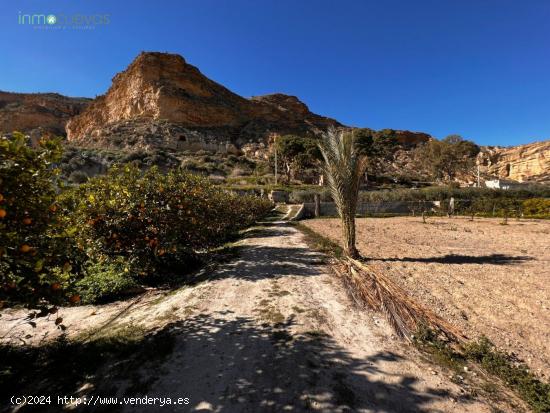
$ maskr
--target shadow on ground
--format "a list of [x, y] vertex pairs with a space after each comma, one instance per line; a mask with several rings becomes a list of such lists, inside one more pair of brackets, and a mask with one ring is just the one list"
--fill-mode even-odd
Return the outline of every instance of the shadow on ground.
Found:
[[529, 256], [514, 256], [502, 254], [493, 254], [481, 256], [476, 256], [452, 254], [435, 257], [420, 257], [384, 258], [367, 258], [367, 260], [376, 261], [416, 262], [450, 264], [482, 264], [505, 265], [516, 265], [529, 260], [534, 260], [534, 258]]
[[[19, 372], [12, 370], [11, 385], [4, 389], [17, 393], [82, 395], [76, 391], [86, 382], [91, 386], [87, 392], [100, 396], [137, 397], [145, 394], [151, 397], [190, 398], [190, 406], [166, 406], [162, 411], [190, 411], [192, 407], [201, 412], [279, 412], [287, 410], [298, 412], [316, 411], [349, 412], [365, 409], [374, 412], [407, 412], [422, 411], [434, 400], [452, 397], [461, 398], [441, 389], [417, 389], [418, 379], [408, 375], [392, 377], [384, 368], [401, 360], [400, 356], [389, 352], [380, 352], [360, 360], [352, 356], [327, 335], [317, 332], [294, 335], [291, 331], [292, 321], [274, 326], [259, 325], [249, 318], [236, 317], [229, 311], [223, 313], [203, 314], [167, 326], [160, 331], [130, 344], [119, 341], [115, 343], [59, 344], [55, 351], [36, 348], [26, 348], [27, 357], [11, 369], [25, 368]], [[117, 411], [111, 406], [89, 408], [80, 405], [75, 411]], [[28, 406], [19, 411], [59, 411], [59, 406], [41, 406], [40, 410]], [[159, 411], [160, 407], [134, 406], [131, 411]], [[21, 382], [17, 374], [31, 376]]]

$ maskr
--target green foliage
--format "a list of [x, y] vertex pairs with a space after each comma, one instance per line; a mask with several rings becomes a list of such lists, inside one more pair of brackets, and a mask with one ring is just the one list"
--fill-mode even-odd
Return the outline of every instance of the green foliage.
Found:
[[466, 172], [472, 169], [474, 165], [476, 156], [479, 152], [479, 147], [472, 142], [464, 139], [457, 135], [451, 135], [442, 140], [431, 140], [417, 149], [416, 154], [417, 161], [419, 168], [426, 168], [430, 174], [434, 179], [449, 182], [453, 180], [458, 174]]
[[69, 178], [68, 178], [70, 182], [74, 183], [79, 184], [86, 182], [88, 180], [88, 176], [85, 172], [79, 171], [75, 171], [70, 174]]
[[533, 216], [550, 217], [550, 199], [538, 198], [534, 198], [530, 199], [524, 200], [522, 205], [523, 213], [528, 216]]
[[331, 202], [332, 200], [330, 193], [330, 189], [319, 187], [315, 189], [294, 190], [290, 194], [289, 199], [291, 203], [309, 203], [314, 202], [314, 198], [315, 194], [319, 194], [321, 202]]
[[379, 175], [392, 160], [395, 153], [399, 148], [396, 131], [391, 129], [384, 129], [377, 131], [367, 128], [361, 128], [353, 131], [357, 146], [359, 151], [368, 158], [367, 173], [375, 175]]
[[526, 365], [516, 362], [513, 357], [496, 349], [493, 345], [486, 337], [483, 337], [476, 342], [470, 342], [464, 346], [464, 353], [467, 358], [481, 365], [484, 369], [500, 378], [509, 386], [513, 389], [528, 403], [535, 412], [550, 412], [550, 384], [542, 382], [534, 375], [530, 371]]
[[304, 169], [316, 166], [321, 157], [316, 141], [310, 138], [293, 135], [285, 135], [277, 138], [276, 145], [278, 160], [283, 168], [286, 178], [287, 185], [290, 182], [291, 178]]
[[59, 211], [56, 201], [57, 171], [54, 166], [61, 156], [61, 147], [58, 140], [41, 140], [36, 148], [32, 148], [23, 134], [16, 133], [0, 138], [0, 299], [14, 299], [36, 304], [43, 299], [53, 302], [63, 299], [60, 286], [67, 281], [72, 267], [67, 256], [69, 252], [63, 242], [62, 232], [58, 222]]
[[255, 197], [240, 196], [222, 191], [204, 179], [177, 169], [162, 175], [155, 167], [143, 172], [134, 166], [126, 165], [112, 168], [107, 175], [95, 178], [64, 195], [62, 204], [67, 212], [65, 216], [65, 225], [78, 246], [92, 262], [124, 258], [129, 276], [145, 278], [166, 270], [179, 269], [194, 262], [194, 257], [197, 252], [221, 245], [233, 234], [252, 223], [271, 208], [269, 202]]
[[137, 287], [137, 282], [128, 274], [129, 269], [123, 260], [119, 259], [104, 263], [96, 262], [92, 262], [85, 267], [83, 278], [76, 282], [74, 287], [83, 304], [88, 304], [100, 302], [110, 298], [114, 298], [121, 294]]
[[455, 214], [484, 216], [489, 217], [503, 217], [550, 218], [550, 201], [546, 198], [550, 196], [550, 186], [540, 185], [532, 185], [521, 189], [511, 190], [498, 190], [486, 188], [459, 188], [447, 186], [431, 187], [416, 189], [404, 189], [365, 191], [359, 193], [360, 202], [367, 203], [390, 202], [409, 202], [411, 206], [420, 205], [430, 201], [442, 201], [439, 209], [439, 213], [447, 213], [450, 197], [455, 198]]
[[429, 328], [421, 327], [414, 337], [414, 341], [417, 346], [426, 351], [440, 364], [459, 372], [467, 362], [473, 362], [491, 374], [503, 380], [505, 384], [518, 393], [521, 398], [526, 401], [536, 413], [550, 413], [550, 384], [541, 381], [531, 372], [526, 365], [517, 361], [514, 356], [498, 350], [485, 336], [475, 341], [471, 341], [459, 346], [452, 346], [448, 341], [444, 340]]
[[359, 150], [365, 155], [374, 158], [381, 160], [388, 160], [398, 148], [399, 146], [396, 136], [396, 131], [389, 129], [384, 129], [377, 131], [367, 128], [361, 128], [353, 131]]
[[115, 296], [121, 292], [144, 282], [161, 281], [174, 273], [185, 274], [197, 263], [197, 255], [223, 244], [230, 237], [270, 210], [271, 204], [266, 200], [251, 196], [239, 196], [216, 187], [204, 179], [179, 170], [162, 173], [155, 167], [142, 171], [136, 163], [114, 167], [106, 175], [93, 178], [79, 186], [64, 189], [54, 166], [62, 156], [59, 141], [42, 140], [37, 148], [32, 148], [22, 134], [0, 139], [0, 300], [30, 304], [91, 302]]

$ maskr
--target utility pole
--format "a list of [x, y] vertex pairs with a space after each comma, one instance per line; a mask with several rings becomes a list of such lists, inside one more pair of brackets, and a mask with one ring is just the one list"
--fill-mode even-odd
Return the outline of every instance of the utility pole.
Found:
[[275, 165], [274, 169], [275, 173], [275, 185], [277, 185], [277, 148], [277, 134], [275, 134], [274, 137], [274, 143], [275, 155], [274, 157], [275, 161]]

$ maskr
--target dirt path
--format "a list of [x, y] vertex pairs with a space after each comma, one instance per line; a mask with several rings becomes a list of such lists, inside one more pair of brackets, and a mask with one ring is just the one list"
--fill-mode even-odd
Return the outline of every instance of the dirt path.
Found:
[[[308, 249], [302, 234], [288, 223], [279, 222], [251, 230], [248, 237], [239, 243], [240, 252], [238, 258], [219, 267], [208, 280], [168, 295], [150, 295], [140, 298], [139, 302], [63, 310], [70, 329], [79, 323], [77, 311], [93, 313], [98, 326], [111, 322], [111, 326], [132, 325], [157, 329], [174, 341], [162, 363], [145, 363], [134, 372], [141, 386], [140, 393], [153, 397], [190, 398], [189, 406], [147, 408], [127, 407], [126, 411], [265, 412], [302, 411], [337, 412], [407, 412], [422, 411], [445, 412], [494, 412], [487, 402], [477, 400], [451, 381], [447, 373], [425, 362], [413, 348], [396, 339], [387, 323], [377, 315], [352, 308], [346, 295], [326, 266], [324, 257]], [[106, 383], [117, 395], [135, 396], [136, 380], [135, 376]], [[93, 388], [84, 385], [85, 392], [94, 392]], [[2, 330], [9, 328], [9, 323], [2, 323]], [[18, 318], [12, 313], [11, 320]]]
[[402, 343], [396, 340], [386, 323], [372, 314], [360, 313], [352, 309], [346, 296], [323, 265], [323, 257], [309, 250], [300, 232], [286, 224], [281, 223], [256, 231], [242, 243], [244, 248], [238, 260], [219, 269], [211, 281], [201, 287], [199, 296], [187, 297], [192, 313], [171, 327], [179, 332], [174, 352], [164, 365], [162, 375], [147, 394], [159, 396], [183, 394], [191, 398], [191, 403], [196, 411], [235, 412], [327, 411], [451, 411], [456, 410], [477, 412], [490, 411], [487, 406], [464, 397], [459, 387], [448, 383], [446, 376], [417, 361], [417, 355], [411, 350], [407, 352]]

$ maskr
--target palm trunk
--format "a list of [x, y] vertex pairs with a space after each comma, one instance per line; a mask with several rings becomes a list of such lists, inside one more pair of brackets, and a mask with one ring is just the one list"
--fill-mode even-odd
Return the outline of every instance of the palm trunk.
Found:
[[344, 253], [348, 256], [352, 258], [358, 258], [359, 254], [356, 246], [356, 242], [355, 219], [354, 215], [348, 212], [343, 214], [342, 215], [342, 225], [343, 235]]

